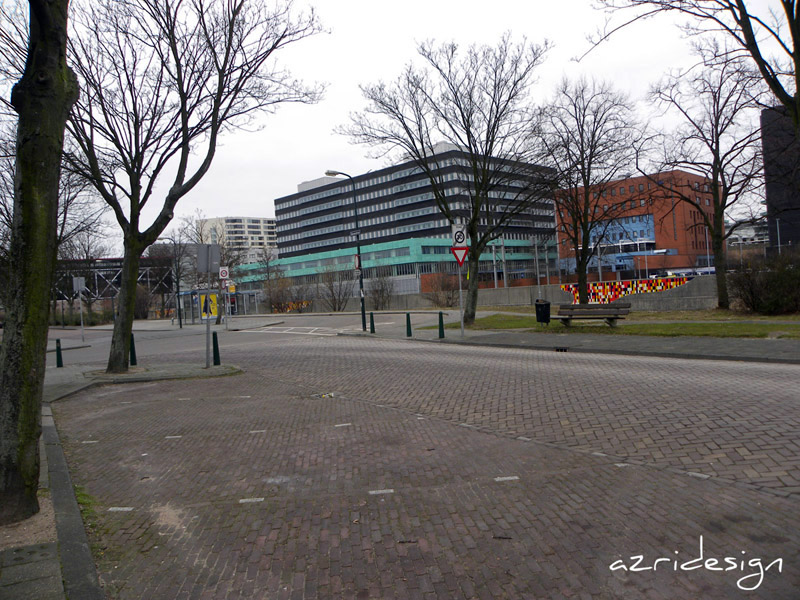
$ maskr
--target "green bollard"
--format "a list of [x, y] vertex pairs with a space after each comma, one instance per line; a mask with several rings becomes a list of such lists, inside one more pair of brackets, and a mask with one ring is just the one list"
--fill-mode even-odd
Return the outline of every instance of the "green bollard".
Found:
[[445, 335], [444, 331], [443, 314], [440, 310], [439, 315], [439, 339], [444, 339]]
[[136, 350], [135, 349], [134, 335], [135, 334], [131, 333], [130, 341], [130, 345], [129, 362], [130, 366], [136, 366], [137, 364]]
[[370, 333], [374, 334], [375, 333], [375, 329], [374, 318], [373, 312], [370, 312]]
[[63, 368], [63, 361], [62, 354], [61, 343], [60, 339], [56, 339], [56, 364], [57, 368]]
[[412, 333], [411, 322], [410, 313], [406, 313], [406, 333], [407, 337], [412, 337]]
[[220, 355], [217, 335], [216, 331], [212, 333], [213, 351], [213, 366], [220, 366], [221, 362], [220, 359]]

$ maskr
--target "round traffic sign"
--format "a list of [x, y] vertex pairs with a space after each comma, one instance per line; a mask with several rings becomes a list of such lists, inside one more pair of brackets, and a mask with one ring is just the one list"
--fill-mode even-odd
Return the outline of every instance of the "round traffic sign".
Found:
[[219, 272], [219, 277], [222, 279], [227, 279], [229, 276], [229, 269], [226, 267], [220, 267]]
[[457, 230], [455, 233], [454, 237], [454, 241], [456, 245], [461, 245], [465, 242], [466, 238], [465, 233], [463, 230]]

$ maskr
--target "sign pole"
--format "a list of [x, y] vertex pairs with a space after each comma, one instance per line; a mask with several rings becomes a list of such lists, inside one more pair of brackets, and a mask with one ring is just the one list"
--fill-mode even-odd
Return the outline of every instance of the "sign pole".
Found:
[[[462, 267], [468, 253], [469, 249], [467, 245], [467, 234], [464, 224], [452, 224], [452, 230], [453, 244], [451, 251], [457, 261], [458, 265], [459, 299], [461, 336], [464, 337], [464, 316], [462, 278]], [[495, 278], [495, 286], [497, 285]]]
[[82, 342], [85, 342], [84, 333], [84, 326], [82, 306], [83, 302], [82, 301], [82, 296], [81, 292], [78, 292], [79, 308], [80, 315], [81, 333], [81, 338]]
[[461, 333], [462, 339], [464, 336], [464, 312], [463, 303], [462, 280], [462, 264], [459, 264], [459, 293], [460, 315], [460, 323]]
[[[211, 302], [210, 298], [211, 286], [211, 270], [212, 266], [211, 245], [206, 245], [207, 253], [208, 265], [207, 263], [208, 274], [206, 294], [206, 304], [207, 308], [206, 321], [206, 368], [210, 368], [211, 364], [211, 329], [210, 324]], [[202, 305], [201, 308], [201, 316], [202, 314]]]

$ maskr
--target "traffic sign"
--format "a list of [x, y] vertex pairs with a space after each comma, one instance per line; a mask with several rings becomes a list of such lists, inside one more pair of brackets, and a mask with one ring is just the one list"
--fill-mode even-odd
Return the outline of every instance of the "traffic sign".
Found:
[[227, 267], [221, 266], [219, 269], [219, 275], [220, 279], [227, 279], [229, 276], [229, 268]]
[[451, 251], [455, 257], [457, 261], [459, 266], [463, 265], [469, 250], [469, 247], [462, 246], [460, 247], [451, 247]]
[[466, 246], [467, 241], [466, 228], [463, 224], [453, 224], [452, 227], [453, 247], [462, 247]]

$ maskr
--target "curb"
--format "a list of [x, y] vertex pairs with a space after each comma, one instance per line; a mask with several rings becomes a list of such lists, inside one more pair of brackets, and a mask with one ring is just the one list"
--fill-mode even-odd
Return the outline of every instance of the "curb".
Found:
[[533, 345], [527, 342], [514, 343], [489, 343], [465, 339], [457, 339], [449, 338], [439, 339], [396, 337], [390, 337], [367, 333], [360, 332], [337, 332], [338, 336], [364, 337], [397, 341], [409, 341], [478, 347], [483, 347], [513, 349], [525, 349], [535, 351], [590, 354], [651, 357], [676, 359], [720, 361], [800, 365], [800, 358], [792, 358], [761, 356], [740, 356], [691, 353], [659, 352], [643, 350], [629, 350], [610, 348], [597, 349], [581, 347], [545, 345]]
[[68, 598], [79, 598], [83, 600], [103, 600], [105, 595], [100, 585], [94, 561], [92, 557], [79, 508], [75, 496], [67, 464], [56, 428], [52, 416], [42, 416], [42, 435], [45, 445], [48, 467], [49, 482], [55, 515], [59, 553], [64, 590]]

